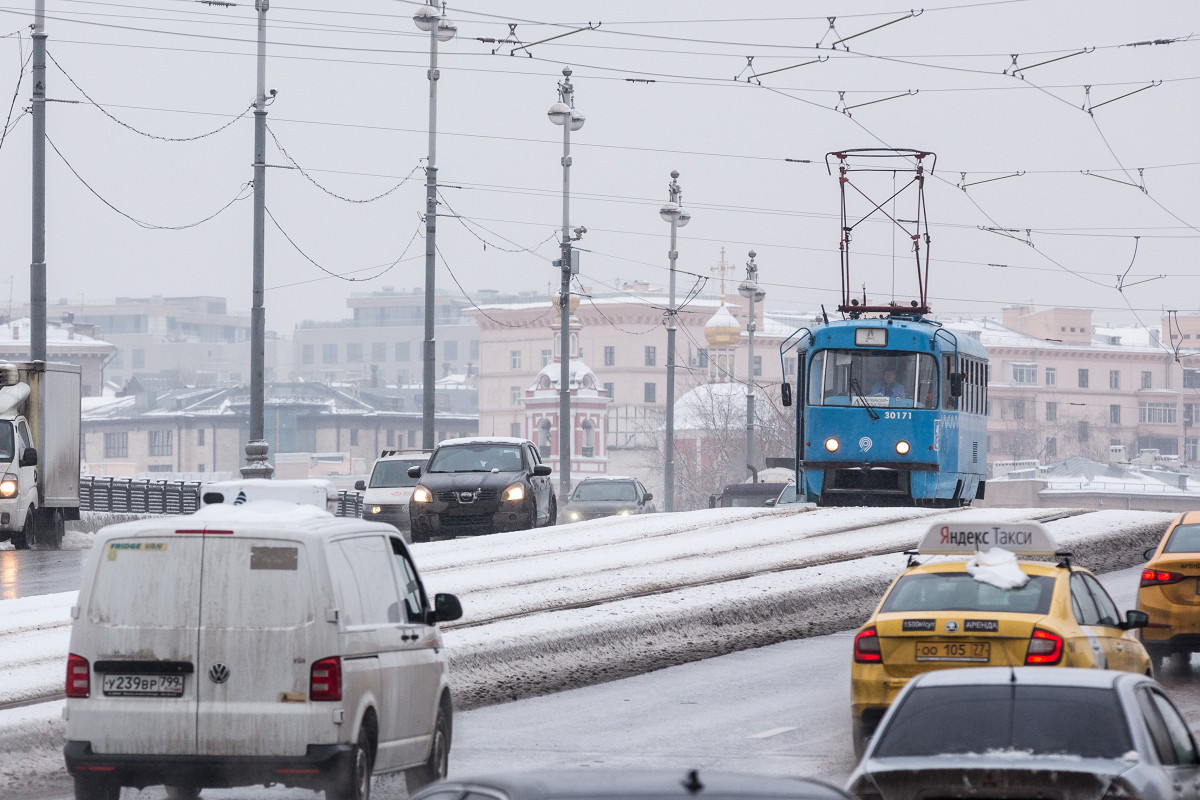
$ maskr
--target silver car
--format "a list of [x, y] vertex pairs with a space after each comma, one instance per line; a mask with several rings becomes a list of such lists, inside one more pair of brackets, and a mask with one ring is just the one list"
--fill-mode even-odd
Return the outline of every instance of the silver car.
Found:
[[1049, 797], [1072, 799], [1135, 798], [1142, 800], [1193, 800], [1200, 796], [1200, 755], [1187, 725], [1156, 680], [1130, 672], [1073, 668], [991, 667], [926, 672], [909, 681], [888, 710], [847, 783], [847, 790], [865, 800], [906, 800], [910, 798]]

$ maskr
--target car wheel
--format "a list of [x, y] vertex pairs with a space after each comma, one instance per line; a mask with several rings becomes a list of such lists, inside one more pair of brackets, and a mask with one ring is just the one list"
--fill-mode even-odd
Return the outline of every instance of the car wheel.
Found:
[[411, 542], [416, 543], [422, 543], [429, 542], [430, 540], [428, 529], [424, 524], [414, 524], [412, 525], [411, 536]]
[[557, 503], [555, 497], [551, 496], [549, 503], [548, 515], [547, 519], [546, 526], [555, 526], [557, 519]]
[[119, 783], [111, 779], [94, 776], [76, 775], [74, 779], [75, 800], [118, 800], [121, 788]]
[[441, 703], [437, 716], [429, 755], [425, 764], [405, 770], [407, 789], [410, 796], [423, 787], [437, 780], [444, 779], [448, 773], [448, 763], [451, 739], [450, 719], [445, 703]]
[[360, 732], [354, 747], [349, 768], [336, 785], [326, 788], [326, 800], [369, 800], [370, 795], [372, 766], [370, 738], [365, 727]]
[[17, 550], [28, 550], [36, 537], [36, 529], [34, 521], [35, 511], [31, 509], [27, 511], [24, 524], [22, 530], [13, 536], [11, 541]]

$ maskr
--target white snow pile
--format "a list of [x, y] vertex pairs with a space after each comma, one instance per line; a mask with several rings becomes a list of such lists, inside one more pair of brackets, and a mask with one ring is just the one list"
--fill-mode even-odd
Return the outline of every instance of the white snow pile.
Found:
[[1006, 590], [1020, 588], [1028, 582], [1029, 576], [1021, 570], [1016, 555], [1012, 552], [1003, 548], [995, 547], [977, 553], [968, 560], [965, 566], [966, 572], [978, 581]]

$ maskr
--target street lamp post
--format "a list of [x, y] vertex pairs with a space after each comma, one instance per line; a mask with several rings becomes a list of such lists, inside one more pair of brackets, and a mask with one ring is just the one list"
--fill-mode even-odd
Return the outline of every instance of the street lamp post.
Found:
[[[559, 356], [560, 360], [559, 411], [560, 497], [564, 503], [570, 492], [571, 434], [570, 388], [569, 303], [571, 275], [578, 271], [577, 261], [573, 261], [572, 239], [569, 224], [569, 178], [572, 161], [570, 154], [570, 133], [583, 127], [586, 118], [574, 107], [571, 79], [572, 70], [565, 66], [562, 71], [564, 78], [558, 85], [559, 100], [553, 104], [547, 113], [550, 121], [563, 128], [563, 155], [561, 159], [563, 170], [563, 205], [561, 247], [561, 283], [559, 300], [560, 318]], [[581, 235], [584, 229], [580, 228], [576, 231]]]
[[668, 202], [660, 209], [660, 217], [670, 223], [670, 238], [669, 261], [670, 265], [667, 340], [666, 430], [664, 449], [664, 507], [667, 512], [674, 512], [674, 407], [676, 310], [675, 305], [676, 268], [677, 253], [676, 246], [678, 228], [687, 225], [692, 216], [682, 207], [682, 191], [677, 182], [679, 171], [672, 171]]
[[750, 260], [746, 263], [747, 277], [739, 286], [739, 293], [750, 301], [747, 327], [749, 340], [748, 345], [748, 372], [746, 403], [746, 463], [748, 471], [754, 475], [754, 436], [755, 390], [754, 339], [756, 328], [755, 304], [765, 298], [765, 291], [759, 288], [757, 282], [758, 267], [754, 261], [756, 254], [752, 249], [748, 254]]
[[445, 15], [445, 3], [440, 14], [433, 5], [422, 6], [412, 17], [419, 30], [430, 32], [430, 66], [428, 72], [429, 90], [428, 156], [426, 169], [425, 306], [424, 311], [425, 317], [422, 359], [423, 363], [423, 399], [422, 412], [423, 424], [422, 447], [429, 452], [435, 445], [435, 308], [436, 206], [437, 180], [436, 153], [436, 122], [438, 69], [437, 64], [437, 43], [451, 40], [458, 29]]

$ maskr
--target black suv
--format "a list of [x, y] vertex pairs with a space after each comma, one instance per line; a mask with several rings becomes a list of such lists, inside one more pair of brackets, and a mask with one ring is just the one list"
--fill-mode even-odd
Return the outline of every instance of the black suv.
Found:
[[445, 536], [470, 535], [523, 529], [556, 524], [557, 502], [550, 477], [552, 468], [541, 462], [537, 449], [530, 440], [504, 437], [478, 437], [443, 441], [435, 448], [426, 467], [410, 467], [409, 475], [419, 479], [410, 501], [409, 509], [413, 542], [426, 542], [434, 535]]

